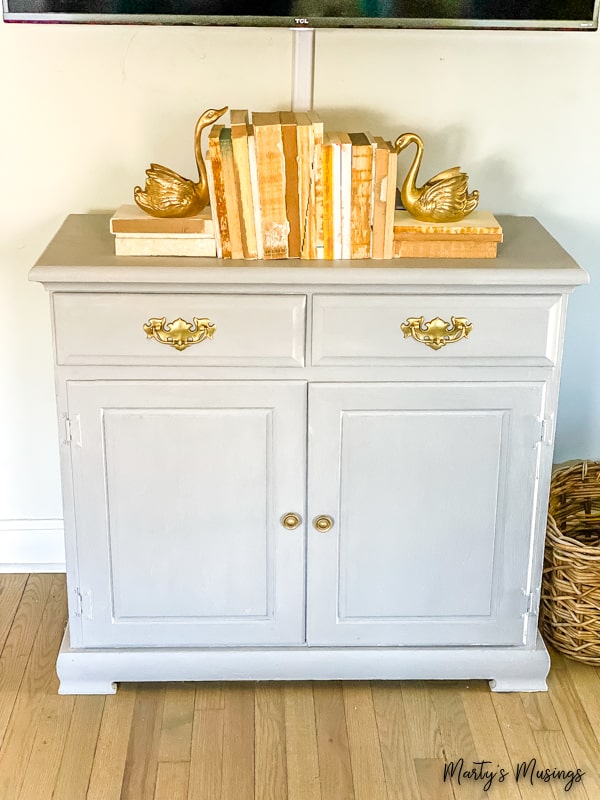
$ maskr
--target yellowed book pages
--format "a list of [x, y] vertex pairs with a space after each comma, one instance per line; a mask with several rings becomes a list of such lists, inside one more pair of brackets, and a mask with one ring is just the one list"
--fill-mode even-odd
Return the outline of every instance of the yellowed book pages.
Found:
[[309, 222], [311, 233], [311, 240], [309, 244], [310, 258], [319, 259], [324, 257], [323, 240], [323, 193], [322, 170], [322, 153], [324, 129], [324, 123], [316, 111], [307, 112], [313, 128], [313, 144], [312, 163], [311, 186], [309, 202]]
[[393, 257], [395, 208], [397, 177], [397, 165], [398, 155], [392, 144], [388, 140], [388, 173], [386, 187], [386, 213], [384, 239], [384, 258], [389, 259]]
[[394, 229], [394, 236], [412, 234], [422, 238], [426, 236], [439, 240], [443, 237], [455, 238], [476, 235], [481, 241], [483, 236], [490, 241], [502, 242], [502, 228], [491, 212], [477, 209], [465, 218], [457, 222], [423, 222], [411, 217], [407, 211], [395, 210]]
[[208, 207], [195, 216], [182, 218], [154, 218], [134, 204], [124, 204], [119, 207], [110, 220], [110, 232], [114, 234], [120, 233], [173, 234], [171, 233], [213, 234], [214, 229], [212, 218], [211, 209]]
[[140, 234], [132, 236], [115, 234], [115, 255], [120, 256], [174, 256], [197, 257], [216, 257], [216, 246], [215, 237], [206, 235], [200, 236], [184, 234], [169, 236], [155, 236]]
[[372, 197], [373, 147], [365, 133], [349, 133], [352, 144], [352, 198], [351, 221], [351, 259], [367, 259], [371, 257], [371, 231]]
[[428, 241], [395, 239], [393, 245], [395, 258], [480, 259], [493, 259], [497, 257], [497, 242], [491, 241], [479, 241], [475, 239], [469, 240], [455, 238], [451, 240], [439, 241], [432, 240]]
[[245, 259], [258, 259], [255, 225], [255, 216], [251, 182], [248, 140], [248, 130], [250, 126], [246, 124], [232, 124], [232, 139], [234, 174], [239, 203], [239, 212], [243, 254]]
[[323, 223], [323, 258], [331, 261], [334, 257], [334, 235], [333, 224], [334, 220], [333, 203], [334, 186], [333, 181], [333, 159], [334, 147], [330, 140], [330, 135], [326, 132], [324, 135], [322, 149], [322, 183], [323, 201], [322, 205], [323, 209], [322, 213]]
[[213, 171], [213, 166], [207, 149], [205, 156], [205, 165], [210, 202], [209, 211], [210, 209], [213, 219], [213, 228], [215, 241], [216, 253], [217, 257], [222, 258], [222, 248], [220, 231], [218, 221], [216, 217], [216, 201]]
[[289, 226], [286, 213], [285, 190], [285, 161], [279, 112], [254, 112], [252, 117], [255, 141], [258, 184], [262, 225], [263, 259], [279, 259], [288, 257], [288, 242]]
[[226, 209], [231, 249], [231, 258], [241, 260], [244, 256], [242, 241], [238, 192], [235, 179], [231, 128], [224, 127], [220, 134], [219, 141], [220, 146], [223, 178], [225, 193]]
[[310, 237], [309, 222], [310, 191], [312, 167], [311, 162], [312, 157], [313, 135], [312, 123], [307, 113], [303, 112], [296, 112], [298, 159], [298, 184], [300, 231], [300, 248], [301, 258], [305, 259], [309, 258], [309, 241]]
[[389, 153], [386, 143], [382, 137], [376, 136], [374, 140], [376, 145], [374, 164], [372, 226], [372, 249], [371, 258], [384, 259], [385, 228], [387, 197], [387, 180], [389, 164]]

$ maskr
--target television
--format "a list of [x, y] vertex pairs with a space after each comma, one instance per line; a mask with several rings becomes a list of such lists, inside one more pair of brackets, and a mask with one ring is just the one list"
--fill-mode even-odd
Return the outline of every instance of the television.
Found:
[[341, 28], [345, 27], [388, 28], [459, 28], [570, 30], [597, 30], [599, 0], [3, 0], [3, 17], [7, 22], [92, 23], [243, 26], [274, 26], [296, 28]]

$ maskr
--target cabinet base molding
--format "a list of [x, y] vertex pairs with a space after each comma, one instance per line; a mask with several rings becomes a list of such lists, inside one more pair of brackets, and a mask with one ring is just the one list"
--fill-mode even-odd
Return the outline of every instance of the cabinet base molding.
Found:
[[550, 666], [550, 657], [538, 632], [535, 649], [508, 647], [368, 647], [216, 648], [133, 648], [78, 650], [70, 648], [69, 630], [67, 626], [57, 663], [57, 670], [60, 681], [59, 694], [115, 694], [117, 683], [126, 682], [188, 681], [331, 680], [463, 680], [487, 679], [494, 692], [530, 692], [547, 690], [546, 679]]

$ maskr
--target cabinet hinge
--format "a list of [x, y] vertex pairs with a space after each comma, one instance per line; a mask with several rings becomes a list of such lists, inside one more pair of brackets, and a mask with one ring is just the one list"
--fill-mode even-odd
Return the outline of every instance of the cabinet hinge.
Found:
[[74, 444], [81, 447], [81, 438], [80, 419], [79, 415], [75, 415], [71, 418], [65, 414], [63, 415], [65, 436], [64, 439], [64, 444], [69, 445]]
[[87, 591], [83, 593], [78, 587], [75, 591], [75, 615], [79, 617], [84, 617], [91, 620], [92, 619], [92, 615], [91, 592]]
[[539, 598], [539, 590], [527, 591], [524, 589], [522, 589], [525, 601], [525, 609], [523, 613], [524, 617], [532, 615], [536, 616], [538, 612]]
[[548, 417], [538, 418], [537, 419], [539, 426], [539, 442], [543, 445], [551, 445], [553, 442], [553, 416]]

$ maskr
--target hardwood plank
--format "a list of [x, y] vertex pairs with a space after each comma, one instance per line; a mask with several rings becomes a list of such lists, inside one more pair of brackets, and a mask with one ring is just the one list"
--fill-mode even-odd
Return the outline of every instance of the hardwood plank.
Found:
[[493, 793], [501, 784], [502, 800], [520, 800], [522, 795], [512, 776], [510, 759], [494, 709], [489, 688], [487, 683], [473, 684], [468, 688], [464, 688], [461, 692], [461, 698], [477, 754], [480, 760], [489, 760], [490, 764], [484, 767], [489, 771], [498, 772], [490, 787], [489, 795], [493, 797]]
[[24, 573], [20, 574], [3, 574], [0, 578], [0, 651], [2, 650], [10, 631], [28, 580], [28, 575]]
[[169, 762], [190, 761], [191, 755], [191, 744], [196, 688], [194, 683], [188, 684], [169, 684], [166, 689], [161, 726], [161, 731], [158, 758], [159, 762]]
[[286, 738], [284, 700], [282, 684], [275, 683], [257, 683], [255, 688], [255, 800], [287, 800]]
[[577, 771], [577, 765], [562, 731], [535, 731], [534, 736], [545, 768], [552, 770], [562, 770], [573, 773], [564, 777], [557, 777], [552, 781], [556, 796], [563, 797], [568, 793], [569, 798], [577, 800], [591, 800], [585, 788], [585, 774], [583, 778]]
[[600, 798], [600, 785], [599, 762], [600, 744], [591, 725], [585, 709], [575, 689], [571, 676], [568, 668], [551, 672], [548, 678], [548, 685], [551, 690], [552, 702], [558, 717], [568, 745], [577, 766], [586, 772], [585, 784], [586, 790], [591, 798]]
[[414, 762], [416, 775], [419, 788], [419, 796], [420, 800], [455, 800], [455, 797], [460, 797], [460, 794], [455, 795], [451, 783], [444, 780], [444, 765], [445, 763], [443, 759], [424, 758], [416, 758]]
[[64, 577], [52, 579], [48, 597], [12, 711], [0, 753], [0, 798], [17, 798], [21, 787], [32, 750], [46, 695], [49, 688], [56, 685], [55, 664], [66, 617], [66, 604], [64, 586]]
[[406, 716], [411, 722], [410, 748], [413, 759], [444, 759], [444, 754], [438, 720], [433, 704], [428, 683], [421, 681], [408, 681], [402, 683], [401, 691]]
[[205, 709], [199, 708], [194, 713], [194, 722], [193, 726], [188, 795], [189, 800], [198, 800], [205, 798], [212, 800], [227, 800], [222, 794], [223, 719], [224, 713], [222, 709]]
[[119, 800], [120, 796], [136, 697], [136, 684], [125, 684], [119, 686], [117, 694], [106, 697], [86, 800]]
[[254, 800], [255, 706], [255, 685], [251, 682], [229, 684], [224, 694], [225, 705], [223, 720], [223, 754], [222, 777], [222, 799], [231, 798], [238, 800]]
[[322, 800], [355, 800], [350, 759], [348, 736], [342, 687], [339, 682], [318, 682], [313, 685], [319, 766]]
[[2, 688], [0, 695], [0, 747], [3, 742], [9, 721], [22, 681], [54, 579], [50, 574], [30, 575], [0, 657], [0, 684]]
[[532, 692], [530, 693], [523, 693], [520, 695], [522, 703], [532, 731], [560, 731], [560, 724], [550, 698], [547, 692]]
[[536, 783], [532, 786], [525, 786], [525, 782], [521, 776], [518, 782], [514, 772], [524, 763], [528, 763], [530, 759], [535, 758], [541, 765], [541, 756], [532, 732], [522, 703], [518, 694], [497, 694], [491, 693], [492, 701], [509, 756], [514, 780], [518, 783], [521, 793], [529, 800], [542, 800], [554, 797], [552, 789], [548, 784]]
[[120, 800], [136, 800], [153, 797], [155, 788], [162, 719], [164, 706], [165, 687], [153, 684], [138, 684], [132, 720]]
[[284, 685], [285, 725], [288, 800], [321, 800], [321, 796], [314, 702], [311, 683], [291, 683]]
[[597, 739], [600, 741], [600, 705], [598, 701], [600, 697], [600, 668], [595, 667], [577, 662], [571, 659], [565, 659], [565, 665], [572, 683], [584, 709], [585, 713]]
[[190, 767], [189, 762], [159, 762], [157, 772], [156, 786], [154, 796], [154, 800], [187, 800], [188, 796], [189, 773]]
[[196, 684], [195, 705], [195, 709], [224, 709], [225, 705], [224, 696], [224, 688], [222, 682], [205, 682]]
[[104, 696], [79, 696], [74, 699], [74, 707], [58, 773], [54, 794], [55, 798], [85, 798], [88, 787], [104, 708], [105, 700]]
[[415, 767], [409, 744], [413, 720], [408, 720], [405, 713], [400, 684], [395, 682], [373, 681], [371, 685], [382, 759], [389, 800], [403, 800], [419, 796], [419, 789]]
[[34, 740], [31, 753], [19, 795], [19, 800], [52, 800], [55, 785], [74, 707], [75, 697], [63, 697], [53, 694], [46, 696]]
[[382, 758], [370, 684], [366, 682], [344, 682], [343, 691], [354, 790], [355, 800], [388, 800]]
[[476, 775], [482, 774], [482, 778], [475, 777], [461, 781], [459, 792], [456, 773], [452, 781], [454, 793], [467, 800], [479, 800], [489, 796], [485, 788], [488, 779], [478, 770], [477, 763], [487, 757], [476, 750], [461, 695], [461, 684], [453, 682], [436, 682], [431, 684], [430, 691], [439, 726], [446, 763], [459, 764], [459, 770], [463, 763], [467, 771], [476, 770]]

